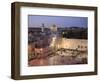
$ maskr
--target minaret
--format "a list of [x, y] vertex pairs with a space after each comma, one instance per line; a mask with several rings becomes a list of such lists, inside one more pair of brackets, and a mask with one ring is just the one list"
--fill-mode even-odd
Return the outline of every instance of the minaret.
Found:
[[42, 23], [42, 32], [44, 32], [44, 29], [45, 27], [44, 23]]

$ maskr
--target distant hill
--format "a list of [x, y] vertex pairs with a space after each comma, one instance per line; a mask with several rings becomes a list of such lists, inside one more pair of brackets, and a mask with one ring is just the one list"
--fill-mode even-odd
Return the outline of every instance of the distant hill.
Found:
[[[69, 38], [82, 39], [87, 39], [88, 37], [88, 29], [85, 27], [58, 27], [57, 30], [58, 28], [57, 33], [58, 31], [59, 35], [65, 38]], [[40, 27], [29, 27], [28, 30], [28, 32], [38, 32], [36, 33], [42, 32], [42, 28]], [[44, 30], [44, 32], [50, 32], [50, 28], [43, 28]]]

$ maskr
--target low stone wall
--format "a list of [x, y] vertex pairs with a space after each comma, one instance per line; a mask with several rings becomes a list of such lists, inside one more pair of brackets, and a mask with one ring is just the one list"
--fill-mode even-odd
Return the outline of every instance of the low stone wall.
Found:
[[88, 44], [87, 45], [87, 40], [83, 39], [70, 39], [64, 38], [60, 38], [55, 41], [55, 46], [58, 48], [64, 48], [69, 49], [73, 49], [84, 50], [82, 51], [87, 50]]

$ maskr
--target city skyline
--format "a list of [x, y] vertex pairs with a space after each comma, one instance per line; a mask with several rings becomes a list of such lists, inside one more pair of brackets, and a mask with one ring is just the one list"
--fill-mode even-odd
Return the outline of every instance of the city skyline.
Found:
[[86, 17], [77, 17], [63, 16], [50, 16], [36, 15], [29, 15], [28, 18], [28, 27], [41, 27], [43, 23], [47, 29], [48, 28], [52, 26], [54, 24], [58, 26], [56, 27], [81, 27], [86, 28], [88, 25], [88, 18]]

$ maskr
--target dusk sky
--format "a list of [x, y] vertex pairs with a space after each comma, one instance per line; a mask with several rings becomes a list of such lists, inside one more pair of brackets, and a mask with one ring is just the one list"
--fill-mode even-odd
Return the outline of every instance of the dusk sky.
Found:
[[41, 27], [44, 22], [46, 28], [47, 26], [48, 28], [52, 26], [54, 24], [58, 26], [56, 27], [69, 27], [73, 26], [80, 27], [87, 27], [88, 25], [88, 18], [86, 17], [76, 17], [62, 16], [46, 16], [40, 15], [42, 16], [36, 15], [29, 15], [28, 18], [28, 27]]

